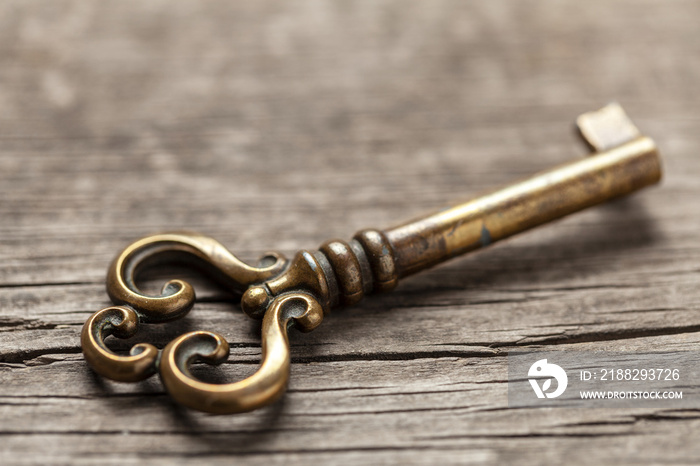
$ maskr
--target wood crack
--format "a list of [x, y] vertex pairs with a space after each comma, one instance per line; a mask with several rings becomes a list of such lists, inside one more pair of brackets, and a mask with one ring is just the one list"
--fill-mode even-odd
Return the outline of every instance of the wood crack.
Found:
[[[22, 364], [26, 364], [30, 361], [37, 358], [52, 355], [66, 354], [66, 355], [83, 353], [81, 347], [79, 346], [71, 346], [55, 347], [48, 349], [26, 350], [22, 350], [14, 352], [7, 352], [0, 355], [0, 363]], [[79, 343], [77, 340], [75, 344]]]
[[0, 316], [0, 332], [23, 330], [35, 330], [39, 329], [44, 330], [51, 330], [57, 328], [59, 324], [45, 322], [39, 319], [4, 318]]
[[[524, 350], [531, 347], [624, 340], [656, 336], [674, 335], [700, 332], [700, 324], [667, 328], [635, 329], [601, 332], [591, 332], [574, 335], [568, 335], [564, 332], [555, 333], [550, 335], [541, 335], [525, 336], [516, 342], [450, 342], [436, 343], [430, 346], [451, 346], [480, 347], [484, 350], [436, 350], [405, 352], [366, 352], [303, 356], [292, 356], [292, 363], [299, 364], [362, 361], [403, 361], [425, 359], [458, 358], [462, 359], [473, 358], [486, 358], [507, 356], [507, 350], [511, 349]], [[32, 359], [53, 354], [74, 354], [81, 353], [80, 346], [62, 346], [41, 350], [33, 350], [9, 352], [0, 355], [0, 362], [25, 364]], [[259, 364], [256, 355], [248, 359], [227, 360], [227, 364]], [[259, 348], [259, 343], [231, 342], [231, 348]], [[294, 347], [305, 347], [303, 343]]]
[[675, 335], [687, 333], [695, 333], [700, 332], [700, 324], [675, 327], [657, 328], [612, 330], [603, 332], [591, 332], [574, 335], [565, 335], [540, 338], [539, 336], [525, 337], [534, 339], [524, 344], [500, 343], [495, 343], [491, 346], [495, 348], [517, 348], [526, 347], [532, 345], [544, 345], [548, 346], [553, 345], [582, 343], [612, 341], [649, 337]]
[[31, 283], [33, 282], [17, 283], [0, 283], [0, 289], [25, 288], [38, 288], [55, 287], [62, 286], [60, 287], [74, 286], [101, 285], [104, 283], [101, 281], [78, 281], [56, 282], [45, 282], [39, 282]]

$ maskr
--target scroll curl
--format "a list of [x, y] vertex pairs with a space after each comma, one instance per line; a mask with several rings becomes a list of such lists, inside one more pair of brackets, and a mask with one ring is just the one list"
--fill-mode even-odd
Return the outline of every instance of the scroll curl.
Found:
[[84, 325], [81, 334], [81, 343], [85, 359], [92, 368], [101, 375], [114, 380], [125, 382], [134, 382], [143, 380], [155, 373], [159, 352], [155, 346], [147, 343], [142, 343], [135, 345], [131, 348], [129, 356], [120, 356], [108, 349], [104, 341], [108, 336], [112, 335], [124, 339], [134, 336], [138, 329], [139, 317], [133, 309], [123, 306], [112, 306], [103, 309], [93, 314]]
[[293, 324], [299, 326], [301, 331], [311, 331], [321, 323], [323, 316], [323, 309], [316, 299], [306, 293], [290, 293], [275, 298], [265, 314], [262, 325], [262, 362], [257, 372], [246, 379], [231, 384], [215, 384], [202, 382], [194, 378], [190, 371], [189, 366], [198, 359], [209, 364], [220, 364], [228, 358], [229, 346], [223, 337], [216, 333], [204, 331], [191, 332], [183, 335], [170, 342], [164, 349], [160, 363], [160, 375], [167, 390], [176, 401], [191, 408], [215, 414], [230, 414], [250, 411], [273, 402], [283, 394], [288, 380], [290, 368], [290, 356], [287, 329]]
[[165, 322], [178, 319], [191, 310], [195, 300], [195, 292], [190, 284], [182, 280], [170, 280], [163, 286], [160, 296], [147, 296], [136, 286], [135, 276], [146, 267], [164, 262], [185, 262], [203, 270], [213, 276], [236, 293], [243, 293], [249, 285], [261, 282], [278, 274], [285, 268], [286, 260], [282, 255], [272, 252], [263, 257], [257, 267], [245, 264], [220, 243], [212, 238], [194, 233], [181, 232], [153, 235], [134, 242], [115, 258], [109, 268], [107, 278], [107, 291], [114, 304], [131, 306], [139, 313], [142, 322]]

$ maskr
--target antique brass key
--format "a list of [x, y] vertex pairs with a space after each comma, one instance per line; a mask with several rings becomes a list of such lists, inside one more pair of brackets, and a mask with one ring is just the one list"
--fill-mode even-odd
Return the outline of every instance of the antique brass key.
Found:
[[[166, 390], [182, 405], [212, 413], [233, 413], [249, 411], [273, 402], [283, 394], [289, 376], [290, 356], [287, 332], [292, 325], [307, 333], [317, 327], [331, 308], [357, 303], [365, 294], [392, 290], [400, 279], [467, 252], [484, 247], [515, 234], [656, 183], [661, 179], [660, 161], [654, 142], [640, 133], [616, 103], [581, 116], [576, 121], [584, 139], [595, 151], [592, 156], [558, 167], [455, 207], [383, 231], [370, 229], [360, 231], [350, 241], [330, 240], [314, 252], [302, 250], [290, 261], [273, 252], [262, 258], [256, 267], [241, 261], [213, 238], [189, 233], [173, 233], [150, 236], [131, 244], [111, 263], [107, 278], [107, 292], [115, 305], [95, 312], [84, 325], [81, 340], [85, 359], [96, 372], [114, 380], [130, 382], [142, 380], [159, 371]], [[197, 360], [215, 364], [225, 361], [229, 354], [228, 344], [220, 334], [207, 331], [190, 332], [173, 340], [161, 351], [149, 344], [136, 344], [127, 356], [116, 355], [106, 347], [104, 339], [110, 335], [127, 339], [135, 334], [140, 323], [161, 323], [181, 318], [193, 308], [195, 297], [193, 286], [179, 279], [167, 282], [159, 296], [146, 296], [136, 287], [135, 278], [143, 267], [172, 260], [193, 263], [208, 270], [242, 296], [241, 307], [246, 314], [262, 320], [262, 362], [257, 372], [245, 380], [228, 384], [210, 384], [198, 380], [190, 373], [189, 366]]]

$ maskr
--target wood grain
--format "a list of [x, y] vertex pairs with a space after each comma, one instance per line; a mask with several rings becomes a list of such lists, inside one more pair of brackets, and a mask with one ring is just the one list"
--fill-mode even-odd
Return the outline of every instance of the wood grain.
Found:
[[[695, 87], [700, 68], [699, 2], [530, 0], [521, 2], [394, 1], [93, 2], [33, 0], [0, 3], [0, 464], [184, 464], [197, 459], [216, 464], [386, 464], [696, 463], [699, 458], [699, 410], [507, 409], [507, 351], [517, 348], [612, 350], [696, 350], [700, 336], [700, 219], [699, 96]], [[244, 415], [218, 417], [189, 412], [171, 403], [156, 379], [133, 385], [103, 381], [88, 369], [79, 350], [79, 330], [89, 314], [109, 304], [103, 278], [111, 258], [130, 241], [153, 232], [188, 229], [214, 236], [248, 261], [273, 248], [288, 255], [333, 237], [348, 238], [362, 227], [386, 227], [585, 154], [572, 132], [573, 118], [613, 100], [621, 102], [642, 131], [656, 140], [665, 159], [663, 185], [560, 221], [404, 281], [392, 294], [371, 297], [353, 307], [333, 313], [313, 334], [292, 334], [293, 367], [288, 396], [270, 408]], [[184, 270], [154, 272], [145, 283], [152, 290], [176, 274], [194, 279], [200, 302], [182, 322], [150, 328], [138, 338], [162, 345], [184, 331], [202, 328], [222, 332], [234, 350], [230, 362], [201, 376], [224, 382], [252, 372], [260, 355], [258, 327], [240, 312], [231, 296]]]

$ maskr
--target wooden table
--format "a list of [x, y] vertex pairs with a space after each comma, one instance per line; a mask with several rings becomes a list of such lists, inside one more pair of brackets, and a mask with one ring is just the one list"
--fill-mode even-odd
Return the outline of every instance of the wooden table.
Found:
[[[643, 0], [431, 2], [374, 1], [140, 2], [16, 1], [0, 2], [0, 464], [183, 464], [198, 460], [219, 464], [313, 464], [695, 463], [700, 457], [700, 409], [508, 409], [506, 353], [512, 349], [599, 350], [697, 350], [700, 339], [700, 130], [700, 30], [700, 2]], [[273, 248], [288, 255], [333, 237], [346, 238], [362, 227], [385, 227], [586, 154], [572, 133], [573, 118], [613, 100], [621, 102], [642, 131], [656, 140], [665, 158], [663, 185], [542, 228], [405, 281], [391, 294], [376, 296], [333, 314], [312, 334], [291, 333], [293, 359], [290, 390], [280, 403], [250, 414], [216, 417], [189, 411], [172, 404], [156, 377], [140, 384], [115, 384], [93, 374], [80, 355], [79, 332], [88, 315], [110, 303], [104, 290], [104, 274], [112, 257], [131, 241], [154, 232], [187, 229], [214, 236], [248, 261]], [[230, 295], [186, 270], [152, 272], [143, 285], [152, 292], [174, 275], [194, 278], [199, 299], [192, 313], [180, 322], [150, 328], [147, 337], [161, 347], [177, 334], [199, 328], [220, 331], [233, 346], [230, 362], [207, 378], [227, 382], [253, 372], [260, 357], [258, 323], [243, 316]]]

